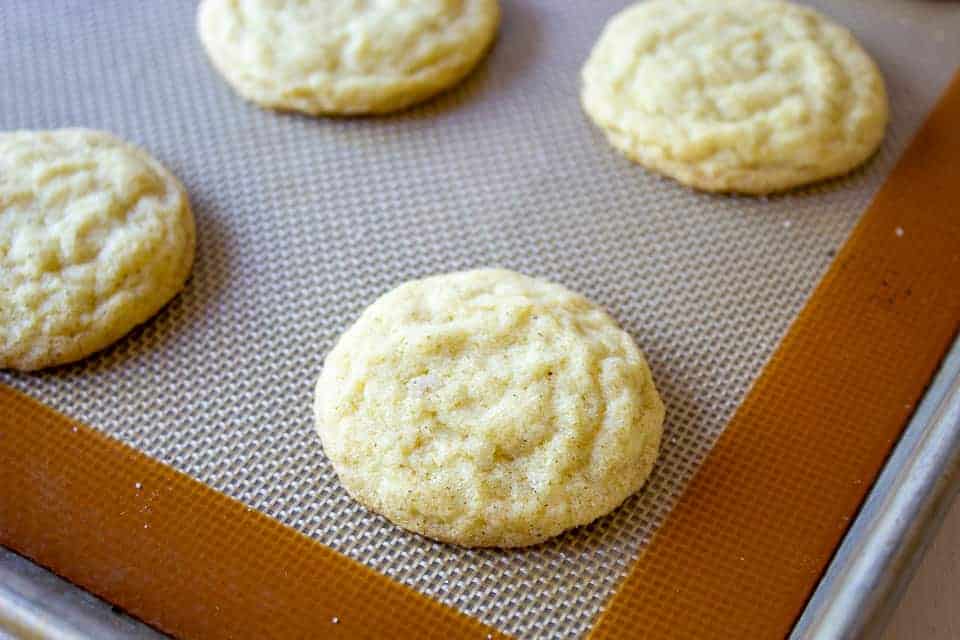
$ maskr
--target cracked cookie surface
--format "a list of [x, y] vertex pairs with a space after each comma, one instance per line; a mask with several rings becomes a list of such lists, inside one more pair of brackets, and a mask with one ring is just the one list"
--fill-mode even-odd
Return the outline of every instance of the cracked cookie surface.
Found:
[[881, 143], [888, 118], [887, 95], [879, 69], [849, 31], [811, 9], [776, 0], [651, 0], [626, 8], [609, 21], [582, 70], [581, 102], [589, 116], [604, 132], [612, 145], [636, 162], [699, 189], [760, 194], [777, 191], [847, 173], [870, 157]]
[[645, 359], [630, 336], [601, 308], [563, 287], [504, 270], [484, 269], [432, 277], [403, 284], [375, 301], [343, 335], [327, 357], [316, 388], [315, 416], [324, 449], [346, 490], [361, 503], [403, 527], [433, 538], [467, 546], [519, 546], [533, 544], [607, 514], [643, 485], [657, 457], [664, 410]]
[[111, 344], [164, 306], [183, 286], [193, 263], [195, 226], [186, 193], [178, 180], [148, 154], [103, 132], [79, 129], [20, 131], [0, 133], [0, 361], [0, 368], [31, 370], [78, 360]]
[[428, 98], [460, 81], [482, 58], [494, 38], [499, 20], [498, 0], [278, 0], [203, 0], [198, 11], [198, 33], [214, 66], [242, 96], [265, 107], [316, 114], [375, 114], [399, 110]]

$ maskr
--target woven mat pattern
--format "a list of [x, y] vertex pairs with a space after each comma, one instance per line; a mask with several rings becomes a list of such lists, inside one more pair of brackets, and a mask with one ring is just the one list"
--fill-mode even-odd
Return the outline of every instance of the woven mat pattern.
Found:
[[[491, 56], [461, 87], [405, 114], [385, 118], [315, 119], [264, 111], [240, 100], [209, 66], [194, 31], [195, 3], [182, 0], [0, 2], [0, 129], [88, 126], [106, 129], [145, 147], [179, 176], [190, 192], [198, 224], [198, 258], [189, 287], [160, 314], [107, 351], [76, 365], [30, 375], [0, 372], [2, 381], [104, 431], [395, 579], [521, 637], [580, 637], [700, 464], [739, 401], [952, 73], [960, 48], [960, 13], [950, 2], [815, 2], [855, 31], [881, 66], [890, 90], [893, 119], [882, 151], [850, 177], [769, 199], [700, 195], [634, 166], [612, 150], [578, 107], [579, 68], [607, 18], [626, 3], [609, 1], [504, 0], [503, 26]], [[340, 487], [312, 429], [312, 387], [332, 342], [375, 297], [410, 277], [495, 264], [559, 282], [606, 306], [645, 349], [668, 410], [662, 457], [646, 489], [607, 518], [532, 549], [470, 551], [434, 543], [404, 532], [355, 505]]]

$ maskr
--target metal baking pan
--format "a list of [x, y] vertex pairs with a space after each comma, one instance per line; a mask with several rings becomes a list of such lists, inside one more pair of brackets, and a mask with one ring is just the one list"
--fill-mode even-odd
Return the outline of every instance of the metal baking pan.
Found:
[[879, 476], [792, 634], [795, 640], [826, 637], [873, 638], [885, 625], [960, 488], [960, 341], [958, 337], [901, 438]]

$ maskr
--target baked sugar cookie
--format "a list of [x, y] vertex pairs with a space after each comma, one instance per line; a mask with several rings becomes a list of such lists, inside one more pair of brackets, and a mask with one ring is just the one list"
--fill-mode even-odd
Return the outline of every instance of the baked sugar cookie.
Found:
[[605, 133], [611, 144], [636, 162], [699, 189], [754, 194], [773, 192], [847, 173], [870, 157], [881, 143], [889, 114], [884, 83], [878, 68], [849, 31], [811, 9], [776, 0], [648, 0], [625, 9], [608, 23], [583, 69], [581, 99], [586, 112]]
[[602, 309], [563, 287], [504, 270], [488, 269], [454, 273], [406, 283], [381, 297], [344, 333], [326, 359], [316, 388], [315, 411], [317, 428], [325, 451], [346, 490], [358, 501], [402, 527], [439, 540], [467, 546], [513, 547], [534, 544], [607, 514], [644, 484], [658, 453], [664, 410], [646, 361], [631, 337]]
[[178, 179], [146, 153], [103, 132], [76, 129], [44, 131], [0, 132], [0, 368], [31, 370], [78, 360], [107, 346], [158, 311], [183, 287], [194, 258], [194, 221], [186, 194]]
[[311, 114], [377, 114], [399, 110], [424, 100], [458, 83], [480, 60], [493, 41], [499, 21], [498, 0], [379, 0], [375, 2], [352, 0], [202, 0], [198, 12], [198, 33], [214, 66], [242, 96], [262, 106]]

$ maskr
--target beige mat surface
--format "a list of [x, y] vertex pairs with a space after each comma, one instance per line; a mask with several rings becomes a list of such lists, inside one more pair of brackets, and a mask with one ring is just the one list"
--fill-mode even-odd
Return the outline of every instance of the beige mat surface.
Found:
[[[821, 7], [856, 32], [886, 75], [894, 117], [878, 157], [850, 177], [771, 199], [702, 196], [644, 171], [614, 153], [578, 108], [578, 71], [603, 24], [623, 2], [505, 1], [502, 33], [488, 61], [457, 90], [399, 117], [329, 121], [266, 112], [239, 100], [208, 65], [194, 33], [194, 3], [176, 0], [138, 3], [18, 2], [0, 4], [1, 129], [88, 126], [110, 130], [149, 149], [185, 182], [196, 208], [199, 251], [191, 284], [161, 315], [105, 353], [78, 365], [30, 376], [0, 372], [0, 379], [414, 588], [519, 636], [581, 636], [702, 461], [739, 401], [954, 70], [960, 51], [960, 13], [951, 3], [852, 2]], [[312, 430], [310, 398], [324, 355], [340, 332], [380, 293], [407, 278], [484, 265], [499, 265], [561, 282], [606, 306], [644, 348], [668, 408], [663, 456], [647, 488], [610, 516], [531, 550], [465, 551], [406, 534], [358, 507], [341, 490]]]

